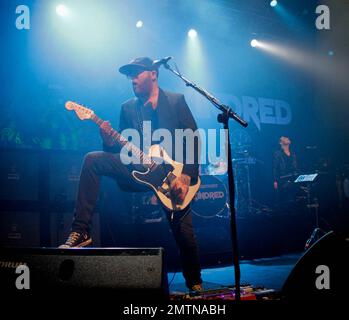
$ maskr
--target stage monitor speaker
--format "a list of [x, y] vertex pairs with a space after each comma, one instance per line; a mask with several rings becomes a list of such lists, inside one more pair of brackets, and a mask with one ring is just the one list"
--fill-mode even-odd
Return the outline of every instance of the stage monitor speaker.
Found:
[[332, 232], [329, 232], [312, 245], [298, 261], [288, 277], [282, 289], [282, 294], [284, 298], [289, 299], [341, 299], [348, 297], [349, 287], [349, 240], [338, 236]]
[[[88, 248], [66, 249], [38, 248], [12, 249], [2, 248], [0, 252], [0, 290], [1, 296], [19, 297], [66, 298], [94, 297], [99, 298], [131, 299], [138, 298], [144, 300], [150, 300], [166, 298], [168, 294], [167, 277], [164, 269], [162, 248]], [[16, 267], [24, 264], [28, 266], [30, 280], [22, 278], [18, 280], [20, 276], [25, 277], [25, 271], [21, 274], [16, 274]], [[29, 283], [29, 289], [17, 289], [18, 281], [24, 286]]]

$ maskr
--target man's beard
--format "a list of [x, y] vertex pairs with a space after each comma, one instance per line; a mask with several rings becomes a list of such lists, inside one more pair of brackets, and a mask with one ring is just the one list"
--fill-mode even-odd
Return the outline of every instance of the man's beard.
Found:
[[133, 91], [136, 97], [142, 100], [148, 100], [150, 97], [152, 90], [151, 91], [151, 86], [147, 87], [148, 86], [142, 86], [144, 87], [139, 87], [138, 86], [137, 91], [135, 87], [133, 87]]

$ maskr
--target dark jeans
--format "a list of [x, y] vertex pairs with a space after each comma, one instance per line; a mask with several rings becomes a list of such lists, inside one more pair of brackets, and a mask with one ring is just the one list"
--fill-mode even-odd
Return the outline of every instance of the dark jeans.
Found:
[[[135, 168], [130, 165], [126, 166], [121, 162], [119, 154], [104, 152], [91, 152], [85, 156], [82, 167], [76, 204], [74, 219], [72, 226], [72, 231], [89, 233], [94, 209], [99, 193], [100, 182], [101, 176], [107, 176], [115, 179], [121, 188], [133, 192], [149, 191], [149, 188], [135, 181], [131, 175], [131, 170]], [[202, 282], [200, 266], [196, 240], [193, 230], [191, 211], [190, 207], [182, 211], [172, 214], [166, 211], [168, 220], [176, 242], [179, 248], [182, 262], [184, 278], [188, 287]]]

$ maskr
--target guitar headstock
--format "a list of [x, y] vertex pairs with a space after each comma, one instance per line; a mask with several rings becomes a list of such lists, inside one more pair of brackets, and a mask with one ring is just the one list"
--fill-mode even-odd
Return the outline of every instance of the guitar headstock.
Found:
[[94, 114], [94, 112], [90, 109], [79, 104], [71, 101], [67, 101], [65, 104], [65, 108], [70, 111], [70, 110], [74, 110], [80, 120], [91, 119]]

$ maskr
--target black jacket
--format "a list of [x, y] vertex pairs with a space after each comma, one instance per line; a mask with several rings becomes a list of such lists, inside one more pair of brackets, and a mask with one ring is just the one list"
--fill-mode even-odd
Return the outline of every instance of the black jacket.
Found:
[[[164, 128], [170, 131], [172, 138], [172, 144], [173, 152], [166, 150], [175, 161], [175, 129], [191, 129], [196, 132], [197, 128], [197, 125], [185, 100], [184, 95], [170, 92], [160, 89], [157, 108], [153, 111], [144, 114], [144, 108], [149, 108], [141, 105], [138, 98], [133, 98], [122, 104], [120, 115], [119, 128], [120, 133], [125, 129], [131, 128], [137, 130], [140, 134], [142, 147], [142, 120], [151, 120], [152, 130], [153, 131], [159, 128]], [[187, 150], [190, 152], [194, 152], [194, 164], [186, 163], [186, 139], [184, 139], [183, 151], [184, 167], [182, 172], [194, 178], [198, 176], [199, 168], [198, 162], [199, 158], [200, 139], [195, 139], [194, 150]], [[104, 151], [111, 152], [120, 152], [120, 146], [108, 147], [104, 145], [103, 147]], [[151, 144], [156, 144], [160, 142], [154, 140]]]
[[298, 168], [297, 159], [295, 154], [292, 150], [290, 156], [288, 156], [281, 150], [277, 150], [279, 151], [274, 152], [273, 159], [273, 173], [274, 181], [280, 181], [280, 178], [284, 176], [292, 174], [296, 174], [298, 172]]

